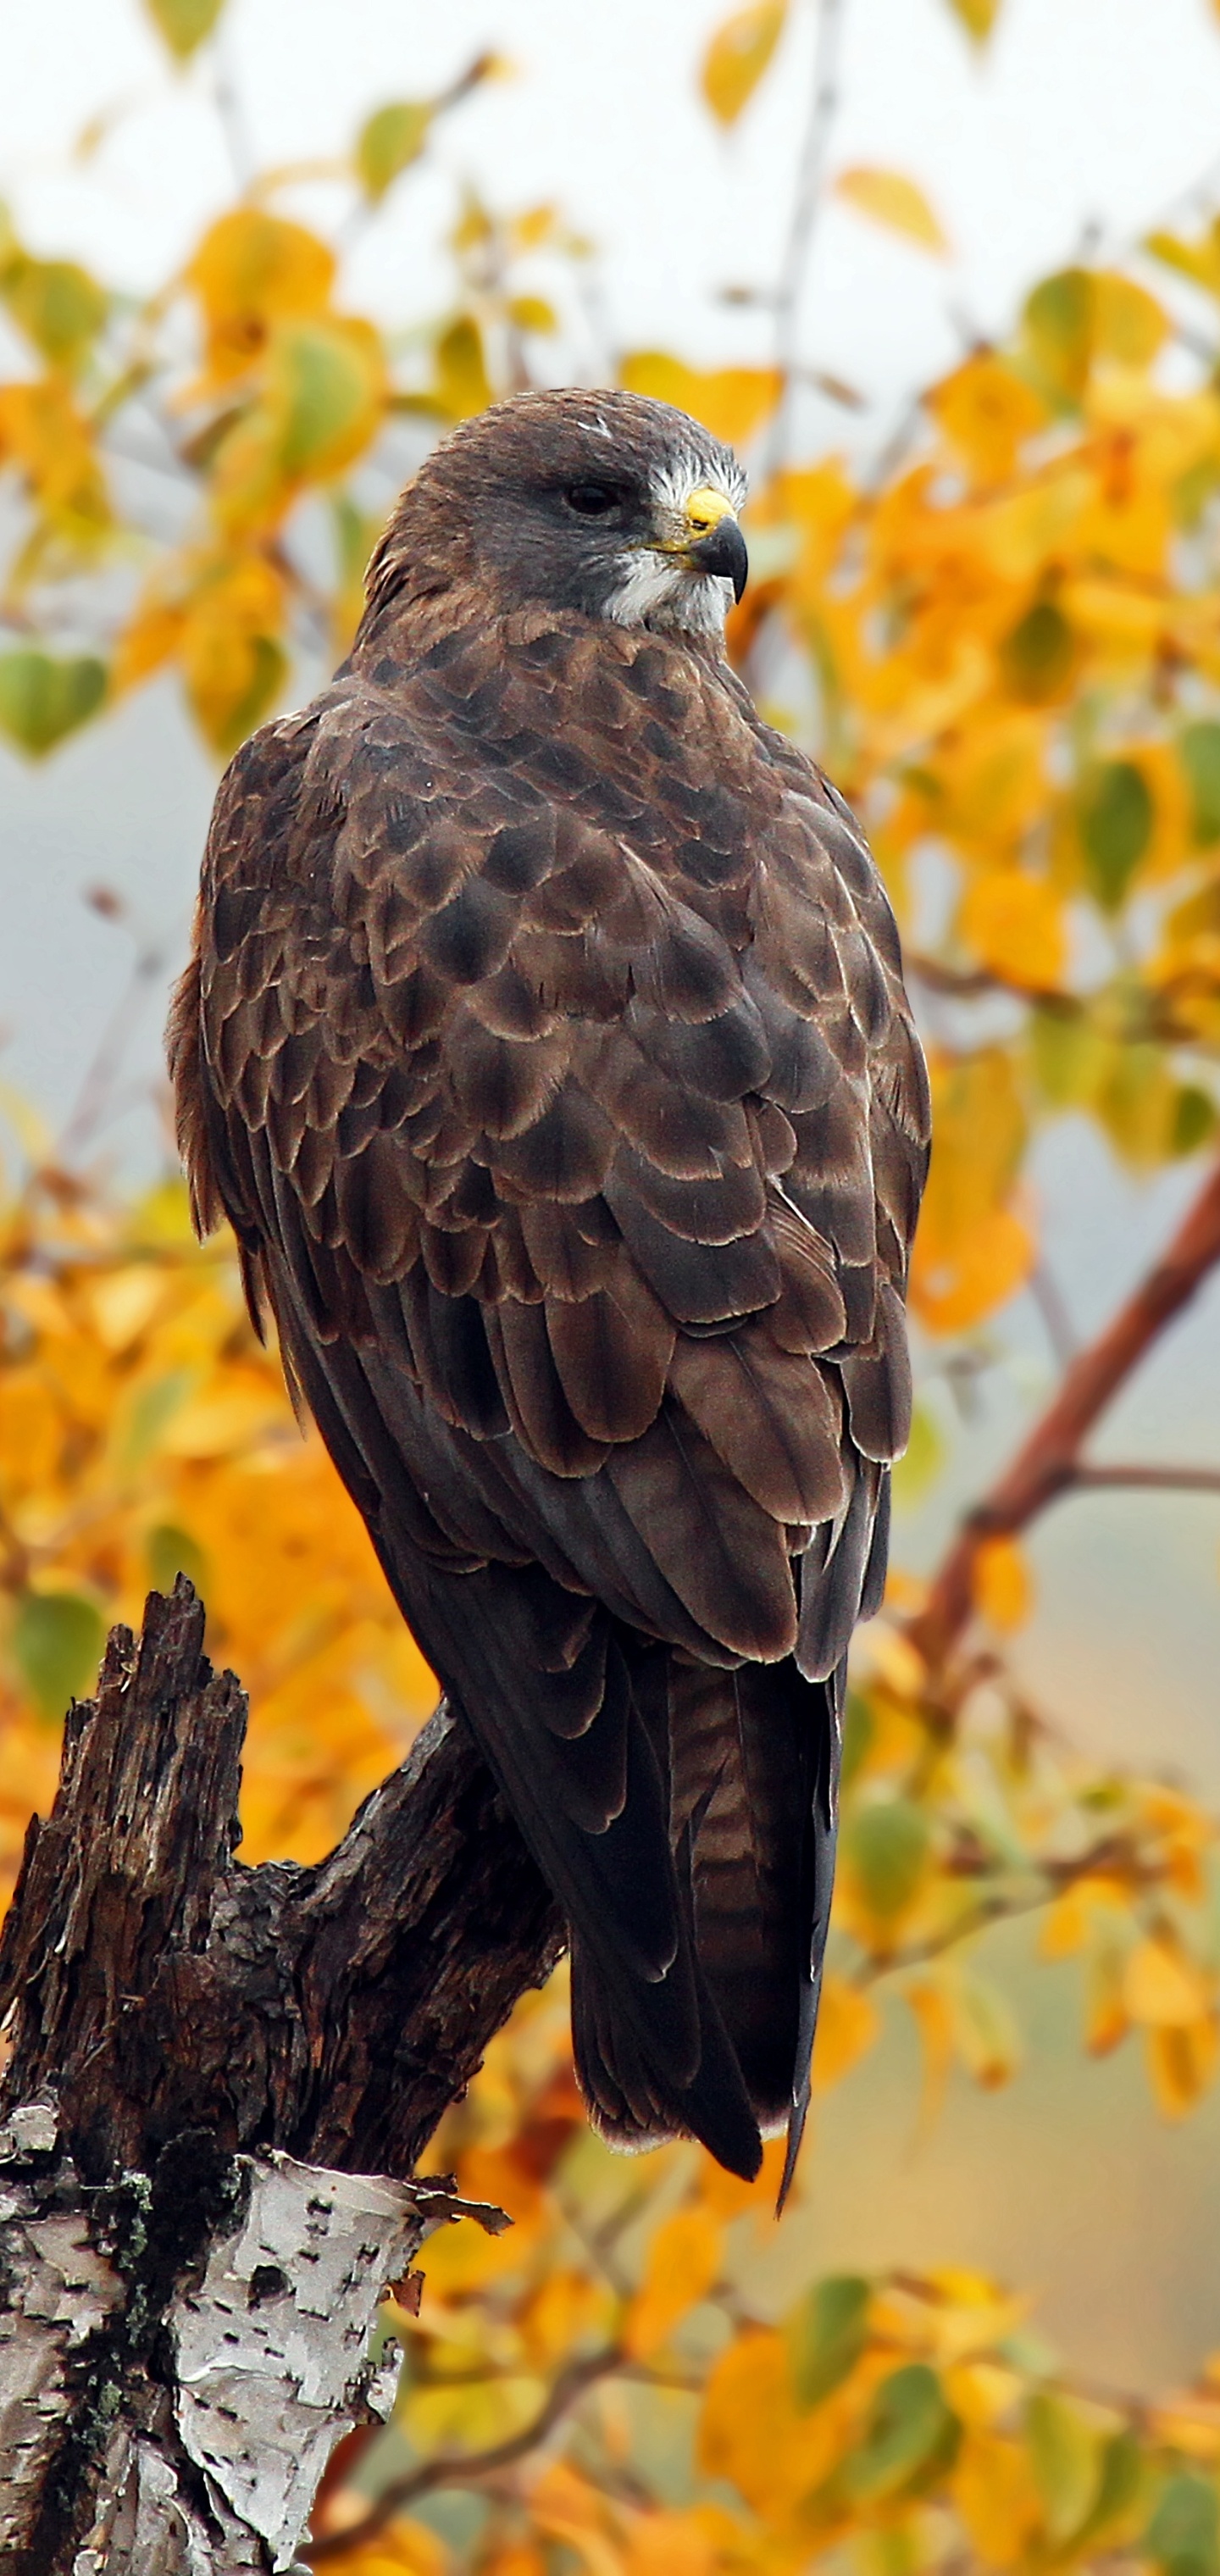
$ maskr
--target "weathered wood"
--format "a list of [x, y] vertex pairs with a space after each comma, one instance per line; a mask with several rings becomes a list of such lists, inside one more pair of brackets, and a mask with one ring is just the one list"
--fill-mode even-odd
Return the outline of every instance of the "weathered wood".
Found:
[[[181, 1577], [172, 1598], [150, 1597], [141, 1639], [113, 1630], [96, 1699], [71, 1709], [54, 1811], [31, 1825], [19, 1884], [0, 1944], [0, 2012], [8, 2013], [13, 2048], [0, 2104], [0, 2219], [13, 2283], [0, 2348], [0, 2569], [24, 2576], [198, 2576], [291, 2565], [317, 2474], [360, 2408], [363, 2344], [382, 2284], [456, 2207], [442, 2186], [407, 2183], [421, 2149], [523, 1988], [545, 1978], [563, 1943], [556, 1908], [462, 1725], [442, 1709], [325, 1862], [244, 1867], [235, 1856], [244, 1694], [202, 1656], [203, 1608]], [[226, 2467], [224, 2425], [241, 2429]]]

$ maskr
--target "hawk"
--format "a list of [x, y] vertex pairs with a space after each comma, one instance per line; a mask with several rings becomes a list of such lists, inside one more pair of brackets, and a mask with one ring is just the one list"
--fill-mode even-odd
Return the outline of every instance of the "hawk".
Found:
[[928, 1094], [890, 907], [851, 812], [813, 763], [763, 721], [724, 657], [724, 615], [746, 583], [742, 475], [731, 453], [680, 411], [624, 393], [567, 390], [516, 396], [457, 428], [408, 485], [374, 554], [353, 653], [310, 707], [264, 726], [236, 756], [217, 793], [190, 962], [174, 1000], [168, 1039], [181, 1145], [201, 1232], [226, 1215], [237, 1235], [252, 1314], [273, 1314], [287, 1370], [361, 1511], [402, 1614], [477, 1742], [570, 1927], [575, 2061], [592, 2120], [621, 2146], [692, 2134], [742, 2177], [758, 2171], [762, 2134], [789, 2125], [789, 2178], [802, 2125], [831, 1886], [845, 1657], [854, 1624], [879, 1606], [886, 1560], [890, 1463], [906, 1443], [911, 1402], [903, 1287], [927, 1159]]

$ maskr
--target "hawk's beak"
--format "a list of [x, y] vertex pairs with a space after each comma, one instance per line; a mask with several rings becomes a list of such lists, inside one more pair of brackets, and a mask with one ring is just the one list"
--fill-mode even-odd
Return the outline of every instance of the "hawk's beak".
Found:
[[690, 494], [684, 506], [685, 538], [682, 550], [688, 563], [702, 575], [720, 575], [731, 580], [736, 603], [741, 601], [748, 579], [748, 554], [745, 540], [732, 506], [723, 493], [706, 486]]

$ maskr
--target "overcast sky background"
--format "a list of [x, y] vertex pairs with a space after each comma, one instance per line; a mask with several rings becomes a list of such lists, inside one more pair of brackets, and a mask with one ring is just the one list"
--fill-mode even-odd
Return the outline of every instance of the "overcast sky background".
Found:
[[[694, 70], [720, 0], [273, 0], [231, 0], [227, 44], [256, 163], [335, 153], [373, 105], [438, 89], [487, 45], [518, 67], [442, 127], [433, 158], [361, 240], [350, 267], [349, 298], [394, 321], [444, 306], [449, 276], [438, 246], [467, 173], [508, 207], [553, 198], [598, 246], [599, 309], [612, 348], [666, 345], [699, 365], [770, 355], [766, 312], [725, 308], [718, 290], [774, 278], [811, 77], [813, 13], [797, 5], [780, 60], [736, 135], [722, 139], [696, 100]], [[937, 263], [832, 205], [820, 227], [801, 320], [801, 356], [865, 393], [860, 415], [812, 402], [801, 427], [809, 452], [876, 437], [904, 392], [950, 362], [970, 330], [1003, 330], [1026, 284], [1090, 237], [1130, 245], [1220, 166], [1220, 17], [1202, 0], [1007, 0], [990, 51], [976, 56], [941, 0], [849, 0], [832, 168], [863, 161], [897, 166], [922, 181], [956, 252]], [[959, 2094], [931, 2145], [914, 2154], [902, 2048], [824, 2116], [814, 2238], [819, 2259], [988, 2261], [1044, 2288], [1051, 2325], [1080, 2356], [1148, 2381], [1220, 2341], [1220, 2254], [1214, 2221], [1220, 2104], [1178, 2133], [1152, 2120], [1131, 2056], [1103, 2070], [1080, 2066], [1069, 2044], [1070, 1971], [1038, 1984], [1036, 2010], [1062, 2044], [999, 2104]], [[61, 1127], [116, 1012], [125, 1034], [133, 1106], [105, 1141], [128, 1171], [151, 1171], [167, 1150], [151, 1101], [168, 976], [181, 959], [214, 775], [167, 683], [157, 683], [37, 770], [0, 748], [0, 1073]], [[77, 254], [137, 292], [162, 279], [233, 186], [202, 68], [171, 81], [135, 0], [0, 0], [0, 186], [36, 249]], [[1040, 1609], [1020, 1648], [1029, 1679], [1076, 1732], [1122, 1759], [1177, 1769], [1220, 1797], [1219, 1504], [1115, 1495], [1064, 1505], [1034, 1537]], [[1061, 1130], [1038, 1161], [1049, 1242], [1082, 1333], [1094, 1330], [1148, 1257], [1197, 1177], [1176, 1171], [1143, 1190], [1122, 1177], [1084, 1126]], [[1220, 1452], [1220, 1291], [1214, 1286], [1125, 1397], [1103, 1438], [1106, 1455], [1215, 1459]], [[961, 1498], [1005, 1455], [1051, 1376], [1036, 1316], [1020, 1301], [981, 1417], [931, 1506], [900, 1530], [899, 1555], [925, 1562]], [[141, 990], [128, 989], [133, 936], [88, 909], [85, 888], [116, 887], [153, 962]], [[68, 160], [84, 122], [112, 102], [127, 108], [86, 168]], [[326, 217], [336, 201], [318, 189], [299, 202]]]

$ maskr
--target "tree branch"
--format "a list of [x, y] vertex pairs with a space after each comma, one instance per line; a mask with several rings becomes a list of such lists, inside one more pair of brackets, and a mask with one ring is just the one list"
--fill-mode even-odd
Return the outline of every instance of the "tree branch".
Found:
[[468, 2486], [525, 2457], [538, 2446], [594, 2383], [622, 2366], [627, 2356], [617, 2343], [567, 2365], [557, 2376], [539, 2412], [517, 2433], [478, 2453], [439, 2454], [386, 2487], [365, 2516], [344, 2530], [322, 2536], [309, 2544], [304, 2554], [312, 2566], [340, 2558], [376, 2537], [394, 2517], [424, 2494], [443, 2486]]
[[[990, 1494], [971, 1511], [932, 1584], [923, 1608], [909, 1624], [908, 1635], [930, 1669], [940, 1669], [968, 1623], [972, 1612], [974, 1569], [980, 1549], [988, 1539], [1019, 1534], [1052, 1502], [1077, 1485], [1120, 1479], [1110, 1471], [1085, 1467], [1079, 1455], [1084, 1442], [1112, 1400], [1174, 1318], [1185, 1308], [1220, 1257], [1220, 1168], [1214, 1167], [1169, 1245], [1105, 1330], [1072, 1361], [1052, 1402]], [[1158, 1471], [1149, 1469], [1129, 1481], [1152, 1482]]]

